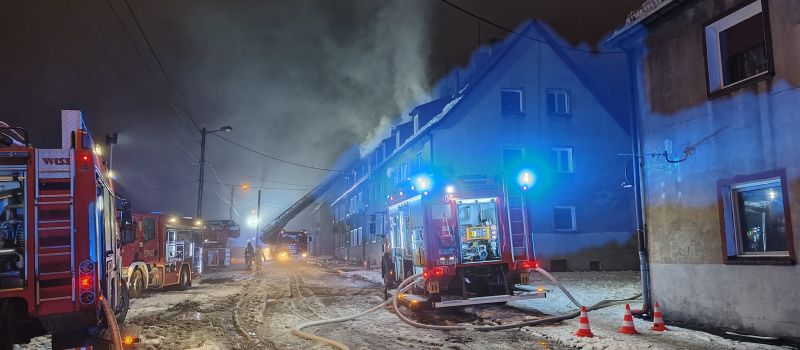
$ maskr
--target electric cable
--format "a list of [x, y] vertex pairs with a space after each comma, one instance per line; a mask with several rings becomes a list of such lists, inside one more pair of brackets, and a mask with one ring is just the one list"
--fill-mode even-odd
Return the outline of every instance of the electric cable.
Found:
[[240, 148], [269, 159], [284, 163], [289, 164], [296, 166], [305, 168], [331, 172], [343, 172], [342, 170], [325, 168], [307, 165], [285, 160], [277, 157], [260, 152], [252, 148], [239, 143], [229, 139], [216, 133], [211, 135], [213, 135], [223, 140]]
[[596, 51], [577, 48], [567, 46], [557, 45], [553, 43], [550, 43], [545, 40], [532, 37], [522, 33], [520, 33], [507, 27], [476, 14], [447, 0], [439, 0], [442, 2], [469, 16], [512, 34], [534, 41], [550, 45], [557, 46], [562, 49], [575, 51], [596, 54], [625, 54], [625, 51]]

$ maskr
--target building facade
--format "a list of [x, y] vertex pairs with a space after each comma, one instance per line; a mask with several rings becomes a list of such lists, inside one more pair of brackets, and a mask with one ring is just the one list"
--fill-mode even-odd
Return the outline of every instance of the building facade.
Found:
[[775, 337], [800, 339], [800, 306], [793, 301], [800, 299], [800, 268], [796, 264], [796, 253], [800, 245], [795, 233], [800, 231], [797, 220], [800, 214], [800, 151], [795, 130], [800, 129], [800, 49], [800, 2], [791, 0], [714, 0], [688, 1], [650, 0], [628, 17], [628, 24], [611, 39], [627, 50], [638, 96], [635, 103], [643, 178], [642, 182], [651, 271], [653, 301], [659, 301], [669, 321]]
[[391, 135], [374, 151], [357, 162], [347, 174], [347, 185], [332, 202], [337, 234], [337, 257], [379, 264], [387, 228], [385, 217], [387, 197], [398, 193], [395, 188], [419, 173], [433, 174], [440, 178], [467, 180], [481, 178], [498, 183], [512, 183], [521, 169], [530, 169], [535, 175], [535, 183], [526, 192], [526, 211], [537, 258], [541, 265], [550, 270], [632, 270], [638, 268], [633, 220], [633, 194], [625, 179], [630, 164], [631, 142], [628, 126], [629, 110], [611, 94], [603, 94], [602, 79], [586, 73], [597, 67], [625, 68], [624, 56], [598, 55], [618, 62], [592, 62], [593, 54], [583, 53], [585, 57], [578, 57], [541, 25], [533, 21], [520, 29], [524, 36], [516, 35], [476, 54], [469, 69], [458, 71], [458, 78], [448, 77], [438, 98], [412, 109], [406, 121], [394, 127]]

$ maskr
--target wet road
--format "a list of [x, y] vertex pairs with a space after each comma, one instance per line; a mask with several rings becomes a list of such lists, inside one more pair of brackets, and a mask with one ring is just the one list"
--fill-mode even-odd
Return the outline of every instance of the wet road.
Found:
[[[266, 265], [259, 273], [235, 270], [206, 274], [201, 282], [185, 292], [170, 291], [147, 294], [144, 298], [134, 300], [128, 323], [143, 326], [143, 343], [136, 348], [144, 349], [330, 349], [325, 345], [298, 338], [290, 334], [292, 327], [303, 322], [351, 315], [380, 303], [381, 286], [360, 278], [346, 277], [330, 267], [304, 263], [278, 263]], [[390, 310], [380, 310], [359, 320], [307, 329], [311, 333], [334, 339], [354, 349], [540, 349], [564, 348], [518, 330], [493, 332], [439, 331], [420, 329], [402, 324]], [[525, 315], [516, 309], [495, 306], [416, 315], [421, 321], [438, 324], [485, 323], [486, 319], [509, 314], [518, 318]]]

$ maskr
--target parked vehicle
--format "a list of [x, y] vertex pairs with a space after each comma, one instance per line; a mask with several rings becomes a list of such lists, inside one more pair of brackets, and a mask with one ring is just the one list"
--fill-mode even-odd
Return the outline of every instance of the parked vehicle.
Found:
[[[62, 147], [57, 149], [34, 148], [28, 141], [26, 132], [20, 128], [0, 127], [0, 317], [0, 348], [11, 348], [11, 344], [28, 342], [31, 337], [52, 333], [52, 348], [109, 345], [100, 333], [117, 336], [103, 331], [109, 325], [101, 306], [107, 301], [118, 323], [124, 321], [128, 308], [128, 293], [120, 273], [119, 230], [116, 219], [116, 197], [112, 179], [108, 176], [106, 167], [78, 111], [61, 111]], [[122, 217], [131, 216], [123, 207]]]
[[136, 298], [141, 296], [145, 290], [172, 287], [183, 290], [191, 286], [193, 280], [199, 278], [203, 268], [202, 260], [203, 222], [196, 220], [162, 214], [148, 214], [134, 213], [133, 218], [135, 229], [132, 235], [126, 236], [122, 244], [122, 272], [125, 277], [131, 297]]
[[536, 267], [524, 206], [524, 190], [520, 188], [509, 189], [485, 179], [461, 182], [459, 186], [452, 184], [436, 191], [429, 186], [430, 181], [426, 174], [400, 185], [395, 194], [389, 196], [386, 211], [388, 238], [386, 243], [389, 254], [382, 262], [386, 289], [391, 289], [404, 279], [421, 272], [425, 280], [425, 287], [403, 295], [400, 299], [412, 306], [438, 308], [546, 297], [543, 292], [531, 293], [516, 289], [515, 284], [527, 284], [530, 271]]
[[291, 259], [305, 259], [308, 255], [308, 246], [311, 239], [307, 231], [303, 230], [297, 231], [289, 231], [281, 230], [274, 240], [269, 242], [271, 255], [273, 255], [279, 261], [287, 261]]
[[229, 244], [229, 238], [238, 238], [240, 235], [240, 228], [238, 224], [231, 220], [206, 220], [204, 224], [204, 237], [202, 246], [204, 254], [204, 266], [209, 267], [225, 267], [231, 265], [231, 250]]

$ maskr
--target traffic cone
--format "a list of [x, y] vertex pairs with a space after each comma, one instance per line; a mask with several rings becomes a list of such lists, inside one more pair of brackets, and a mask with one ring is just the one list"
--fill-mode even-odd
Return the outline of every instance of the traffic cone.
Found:
[[629, 304], [625, 304], [625, 312], [623, 320], [623, 326], [619, 329], [619, 333], [628, 334], [640, 334], [636, 330], [634, 325], [632, 316]]
[[653, 325], [650, 330], [657, 331], [666, 331], [668, 330], [666, 326], [665, 325], [662, 314], [660, 310], [659, 304], [656, 302], [654, 306], [653, 319]]
[[575, 335], [579, 337], [594, 337], [590, 329], [587, 313], [586, 307], [582, 305], [579, 323], [579, 328]]

